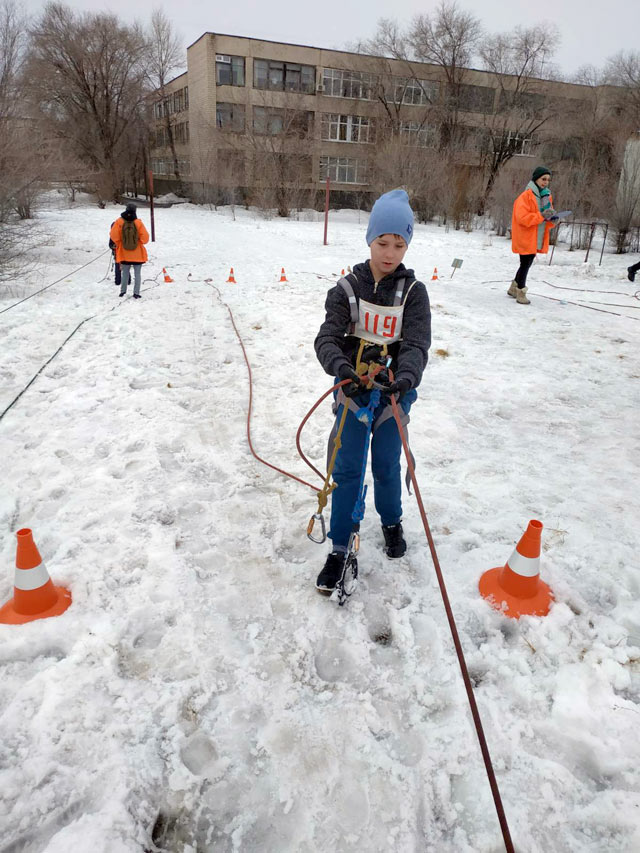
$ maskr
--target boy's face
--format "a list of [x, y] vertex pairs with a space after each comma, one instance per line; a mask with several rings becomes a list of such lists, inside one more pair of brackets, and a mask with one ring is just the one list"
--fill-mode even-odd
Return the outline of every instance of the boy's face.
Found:
[[402, 262], [408, 248], [406, 241], [401, 236], [392, 234], [384, 234], [374, 239], [370, 245], [371, 257], [370, 266], [376, 280], [379, 280], [385, 276], [395, 271], [398, 266]]

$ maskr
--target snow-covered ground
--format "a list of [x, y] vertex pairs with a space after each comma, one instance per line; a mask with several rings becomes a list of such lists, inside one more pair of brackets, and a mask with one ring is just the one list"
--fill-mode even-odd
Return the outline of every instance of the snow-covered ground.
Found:
[[[305, 412], [330, 385], [312, 350], [327, 291], [342, 268], [366, 258], [366, 213], [332, 212], [328, 247], [322, 246], [322, 217], [310, 212], [297, 221], [267, 220], [240, 209], [211, 211], [188, 205], [158, 211], [142, 300], [122, 299], [106, 274], [108, 253], [73, 275], [67, 275], [105, 250], [109, 225], [122, 208], [103, 210], [81, 203], [71, 210], [51, 205], [39, 218], [51, 239], [35, 252], [39, 271], [3, 291], [0, 310], [58, 278], [62, 282], [0, 315], [0, 413], [81, 322], [90, 316], [0, 422], [2, 470], [0, 600], [12, 596], [16, 529], [30, 527], [54, 581], [71, 589], [74, 603], [62, 616], [17, 627], [0, 625], [0, 850], [4, 853], [133, 853], [137, 851], [430, 851], [438, 853], [497, 853], [504, 848], [415, 498], [404, 497], [408, 556], [392, 564], [381, 553], [381, 533], [371, 499], [363, 525], [360, 587], [344, 609], [317, 594], [313, 584], [327, 550], [308, 541], [304, 530], [317, 505], [313, 491], [259, 464], [249, 453], [245, 431], [249, 376], [223, 300], [230, 306], [252, 365], [254, 386], [253, 442], [264, 459], [316, 483], [295, 451], [295, 432]], [[419, 225], [406, 260], [428, 284], [433, 310], [433, 347], [410, 426], [418, 477], [464, 647], [514, 842], [519, 853], [640, 851], [639, 357], [640, 305], [626, 276], [627, 258], [606, 253], [602, 267], [559, 246], [551, 266], [537, 261], [530, 273], [531, 306], [518, 306], [505, 292], [516, 266], [507, 241], [480, 231], [470, 234]], [[504, 563], [532, 517], [543, 521], [542, 574], [557, 598], [548, 617], [510, 620], [489, 608], [476, 589], [481, 572]], [[302, 434], [305, 451], [321, 467], [332, 416], [327, 402]], [[465, 262], [451, 280], [452, 258]], [[232, 265], [238, 284], [224, 283]], [[443, 278], [429, 282], [436, 265]]]

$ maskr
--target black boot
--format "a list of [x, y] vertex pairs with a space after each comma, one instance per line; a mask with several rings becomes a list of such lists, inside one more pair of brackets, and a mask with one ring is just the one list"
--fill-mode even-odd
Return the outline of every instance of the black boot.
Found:
[[399, 521], [397, 524], [388, 526], [382, 525], [382, 529], [385, 541], [384, 552], [389, 558], [398, 558], [403, 556], [406, 551], [406, 542], [404, 538], [402, 525]]
[[316, 588], [323, 593], [330, 594], [335, 589], [337, 582], [341, 579], [344, 567], [346, 556], [346, 552], [334, 552], [328, 555], [324, 566], [317, 578], [316, 583]]
[[628, 276], [629, 281], [634, 282], [635, 278], [636, 270], [636, 265], [633, 265], [628, 267]]

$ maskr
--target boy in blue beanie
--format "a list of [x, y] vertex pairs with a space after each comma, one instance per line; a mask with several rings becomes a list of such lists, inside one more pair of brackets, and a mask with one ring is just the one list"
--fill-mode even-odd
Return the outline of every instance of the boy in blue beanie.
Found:
[[431, 337], [429, 300], [426, 288], [402, 262], [412, 238], [414, 218], [405, 190], [396, 189], [382, 195], [373, 205], [366, 234], [371, 259], [354, 267], [353, 271], [328, 292], [325, 305], [326, 315], [314, 343], [316, 354], [324, 370], [338, 380], [351, 379], [353, 383], [340, 389], [335, 396], [336, 429], [345, 405], [348, 409], [333, 473], [337, 487], [332, 494], [329, 537], [332, 541], [332, 549], [315, 585], [322, 593], [331, 594], [342, 575], [353, 525], [351, 517], [358, 494], [367, 429], [355, 416], [355, 412], [368, 404], [371, 392], [360, 380], [358, 367], [374, 362], [386, 363], [390, 356], [394, 380], [391, 384], [384, 371], [375, 380], [386, 384], [380, 403], [374, 412], [371, 440], [371, 466], [373, 475], [375, 507], [381, 519], [385, 554], [390, 558], [402, 557], [406, 550], [401, 521], [401, 438], [391, 411], [390, 396], [396, 394], [405, 428], [427, 361]]

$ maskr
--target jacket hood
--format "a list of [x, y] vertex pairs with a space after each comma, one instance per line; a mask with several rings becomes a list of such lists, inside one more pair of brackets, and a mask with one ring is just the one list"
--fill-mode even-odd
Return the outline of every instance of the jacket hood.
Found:
[[[407, 269], [401, 262], [394, 272], [383, 277], [379, 282], [379, 286], [385, 284], [394, 282], [400, 278], [407, 278], [414, 279], [415, 275], [413, 269]], [[353, 269], [354, 274], [360, 279], [369, 283], [374, 284], [375, 280], [370, 267], [370, 260], [365, 261], [365, 262], [355, 265]]]
[[137, 214], [136, 210], [125, 210], [120, 216], [126, 221], [132, 222], [137, 218]]

